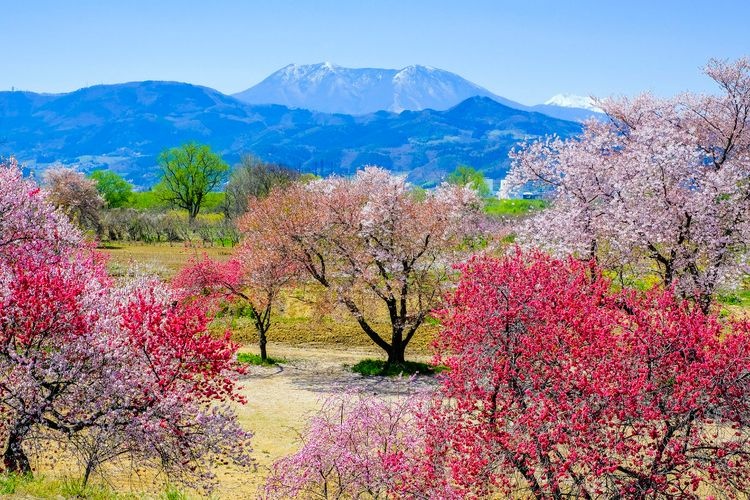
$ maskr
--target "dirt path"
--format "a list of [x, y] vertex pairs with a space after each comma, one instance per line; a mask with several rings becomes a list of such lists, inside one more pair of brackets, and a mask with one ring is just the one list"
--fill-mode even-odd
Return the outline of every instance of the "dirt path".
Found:
[[[312, 345], [300, 346], [273, 345], [268, 347], [271, 356], [284, 358], [286, 362], [277, 367], [252, 367], [242, 381], [242, 392], [247, 398], [248, 404], [236, 407], [243, 426], [254, 431], [253, 447], [258, 466], [258, 471], [250, 475], [226, 471], [221, 474], [221, 486], [217, 493], [220, 498], [253, 498], [271, 463], [276, 459], [297, 449], [297, 433], [303, 429], [306, 418], [317, 409], [328, 394], [357, 390], [389, 397], [399, 397], [405, 395], [407, 391], [433, 385], [436, 381], [430, 377], [417, 377], [410, 382], [397, 378], [363, 377], [348, 370], [345, 365], [350, 366], [363, 359], [381, 357], [377, 349], [359, 348], [336, 348]], [[240, 350], [247, 352], [256, 352], [251, 345]], [[426, 357], [410, 356], [413, 360], [426, 361]]]

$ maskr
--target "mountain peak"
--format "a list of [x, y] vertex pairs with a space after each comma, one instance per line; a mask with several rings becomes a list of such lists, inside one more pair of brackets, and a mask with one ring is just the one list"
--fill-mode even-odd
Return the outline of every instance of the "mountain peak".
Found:
[[603, 111], [596, 106], [594, 101], [591, 97], [565, 93], [554, 95], [543, 104], [563, 107], [584, 109], [595, 112], [600, 113]]
[[233, 96], [249, 104], [279, 104], [295, 108], [302, 108], [331, 113], [362, 115], [382, 110], [396, 112], [427, 109], [446, 110], [466, 99], [475, 96], [485, 96], [518, 109], [526, 109], [521, 105], [495, 95], [489, 91], [451, 72], [424, 65], [410, 65], [399, 70], [376, 68], [347, 68], [328, 62], [304, 65], [289, 65], [274, 73], [258, 84]]

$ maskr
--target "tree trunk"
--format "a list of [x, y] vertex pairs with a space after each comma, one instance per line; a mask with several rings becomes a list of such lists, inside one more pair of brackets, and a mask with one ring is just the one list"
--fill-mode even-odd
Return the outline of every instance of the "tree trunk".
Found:
[[399, 328], [393, 328], [391, 343], [387, 351], [388, 357], [385, 367], [396, 364], [403, 364], [405, 361], [405, 351], [406, 345], [403, 340], [403, 329]]
[[90, 458], [86, 466], [85, 471], [82, 482], [82, 488], [86, 488], [89, 478], [94, 468], [96, 460], [94, 458]]
[[3, 455], [3, 461], [6, 472], [26, 475], [31, 474], [31, 469], [29, 460], [22, 447], [23, 439], [29, 430], [29, 425], [17, 425], [10, 430], [7, 443]]
[[261, 360], [266, 362], [267, 358], [267, 352], [266, 348], [267, 342], [266, 334], [265, 330], [260, 329], [259, 332], [259, 344]]
[[195, 204], [194, 204], [186, 208], [187, 209], [189, 218], [188, 222], [190, 226], [192, 226], [198, 214], [200, 206]]

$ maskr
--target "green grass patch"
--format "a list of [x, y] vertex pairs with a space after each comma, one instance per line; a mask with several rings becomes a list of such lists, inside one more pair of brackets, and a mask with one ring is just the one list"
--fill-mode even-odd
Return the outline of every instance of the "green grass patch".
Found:
[[160, 498], [164, 500], [188, 500], [189, 497], [183, 492], [172, 485], [168, 485], [165, 490], [165, 491]]
[[15, 494], [21, 485], [25, 484], [33, 480], [31, 476], [21, 475], [11, 473], [6, 475], [7, 474], [0, 475], [0, 495], [6, 495]]
[[84, 487], [80, 479], [65, 477], [58, 479], [47, 478], [43, 475], [35, 475], [0, 474], [0, 497], [12, 496], [18, 498], [56, 499], [65, 498], [83, 498], [91, 500], [126, 500], [144, 498], [144, 494], [118, 492], [103, 484], [90, 483]]
[[506, 199], [488, 198], [485, 202], [484, 210], [488, 215], [497, 216], [519, 216], [528, 214], [543, 209], [547, 206], [547, 201], [536, 199]]
[[750, 290], [742, 289], [743, 290], [738, 290], [731, 293], [721, 294], [717, 295], [717, 302], [724, 305], [730, 305], [742, 307], [750, 307]]
[[445, 367], [440, 366], [436, 367], [426, 363], [409, 361], [403, 363], [386, 365], [386, 361], [368, 358], [361, 361], [351, 367], [351, 370], [364, 376], [393, 376], [419, 374], [426, 375], [432, 375], [445, 370]]
[[65, 478], [60, 482], [60, 494], [65, 498], [82, 498], [94, 500], [104, 500], [115, 499], [119, 497], [117, 493], [113, 491], [105, 485], [93, 484], [90, 483], [84, 486], [81, 480]]
[[257, 355], [253, 353], [237, 353], [237, 361], [241, 363], [246, 364], [260, 366], [272, 366], [287, 362], [282, 358], [274, 358], [269, 356], [266, 360], [262, 360], [260, 355]]
[[[123, 206], [140, 210], [161, 210], [169, 208], [169, 204], [162, 200], [158, 192], [152, 190], [148, 191], [133, 192], [127, 203]], [[201, 206], [201, 213], [214, 212], [222, 212], [225, 196], [225, 192], [209, 192], [205, 197]]]

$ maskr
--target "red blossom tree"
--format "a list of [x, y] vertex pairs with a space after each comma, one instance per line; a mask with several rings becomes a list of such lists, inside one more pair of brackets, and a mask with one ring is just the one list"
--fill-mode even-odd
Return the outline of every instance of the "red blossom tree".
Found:
[[299, 274], [299, 268], [296, 263], [275, 252], [255, 239], [246, 239], [241, 244], [234, 259], [224, 262], [213, 261], [204, 256], [203, 260], [194, 260], [174, 278], [172, 285], [188, 297], [208, 299], [204, 304], [208, 307], [217, 299], [239, 300], [249, 308], [250, 314], [259, 337], [259, 345], [261, 360], [267, 360], [267, 334], [270, 328], [272, 310], [284, 288], [292, 285]]
[[558, 261], [538, 253], [517, 253], [503, 259], [476, 258], [464, 266], [462, 279], [443, 315], [444, 327], [437, 344], [439, 354], [435, 361], [449, 366], [439, 395], [442, 404], [436, 404], [428, 425], [427, 468], [443, 463], [451, 474], [432, 478], [456, 485], [461, 495], [529, 494], [537, 498], [560, 498], [564, 496], [649, 498], [657, 496], [700, 496], [711, 490], [746, 494], [750, 478], [750, 422], [747, 417], [750, 403], [750, 325], [744, 321], [722, 322], [674, 296], [670, 290], [640, 294], [630, 291], [614, 292], [595, 266], [571, 260]]
[[173, 291], [158, 281], [144, 278], [120, 285], [108, 278], [102, 257], [80, 243], [80, 233], [55, 211], [34, 186], [21, 178], [14, 166], [0, 172], [1, 187], [9, 189], [20, 201], [0, 196], [0, 210], [9, 217], [0, 224], [0, 334], [0, 428], [4, 442], [2, 454], [5, 471], [30, 474], [29, 442], [46, 443], [53, 439], [74, 448], [85, 469], [84, 480], [104, 461], [128, 457], [135, 463], [155, 466], [175, 480], [211, 486], [213, 465], [227, 459], [243, 467], [251, 463], [248, 444], [250, 434], [241, 429], [227, 402], [239, 399], [234, 361], [236, 347], [227, 337], [215, 338], [206, 333], [207, 316], [195, 307], [179, 305]]

